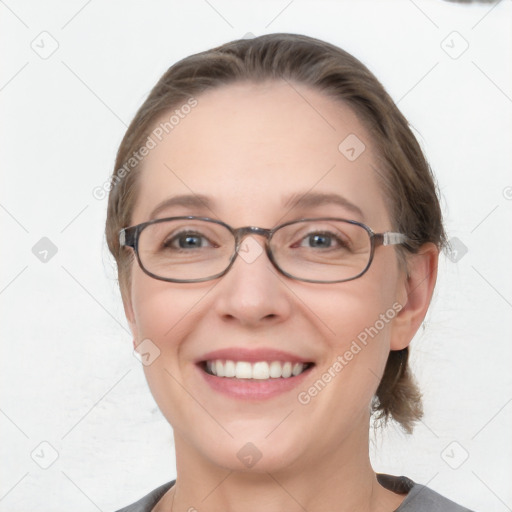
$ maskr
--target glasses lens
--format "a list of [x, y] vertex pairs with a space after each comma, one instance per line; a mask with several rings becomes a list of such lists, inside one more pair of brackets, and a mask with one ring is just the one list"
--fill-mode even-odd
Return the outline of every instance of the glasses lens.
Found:
[[140, 261], [145, 270], [157, 276], [165, 279], [186, 280], [204, 279], [215, 275], [225, 270], [235, 249], [235, 241], [230, 231], [225, 227], [214, 222], [194, 219], [181, 219], [154, 223], [145, 227], [139, 235], [138, 250]]
[[276, 231], [271, 241], [271, 248], [277, 265], [285, 272], [296, 278], [315, 281], [332, 282], [352, 279], [365, 270], [370, 259], [371, 251], [371, 237], [364, 227], [344, 221], [330, 220], [316, 220], [314, 221], [300, 221], [285, 226]]

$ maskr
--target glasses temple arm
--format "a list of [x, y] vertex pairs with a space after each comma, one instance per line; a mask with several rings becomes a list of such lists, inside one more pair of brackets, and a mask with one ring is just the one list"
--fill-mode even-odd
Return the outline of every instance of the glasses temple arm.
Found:
[[383, 246], [394, 245], [402, 244], [410, 242], [410, 239], [404, 234], [396, 232], [386, 232], [384, 233], [379, 233], [374, 235], [378, 243]]
[[119, 243], [121, 247], [125, 246], [130, 247], [134, 247], [135, 245], [135, 237], [136, 231], [131, 228], [124, 228], [119, 231]]

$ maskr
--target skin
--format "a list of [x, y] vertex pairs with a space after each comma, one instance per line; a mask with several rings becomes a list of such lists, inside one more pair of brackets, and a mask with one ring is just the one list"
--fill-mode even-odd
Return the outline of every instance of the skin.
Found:
[[[240, 256], [226, 275], [213, 281], [190, 284], [169, 283], [150, 278], [133, 262], [130, 294], [123, 299], [135, 346], [147, 337], [160, 348], [160, 356], [144, 369], [153, 397], [174, 430], [177, 466], [177, 484], [167, 492], [153, 510], [185, 511], [191, 509], [214, 511], [326, 511], [394, 511], [405, 497], [379, 486], [369, 460], [369, 408], [390, 351], [407, 347], [425, 316], [435, 284], [438, 252], [433, 244], [425, 244], [418, 255], [408, 257], [408, 274], [400, 267], [394, 247], [378, 247], [371, 268], [357, 280], [329, 285], [300, 282], [278, 274], [264, 253], [248, 264]], [[132, 225], [147, 221], [155, 205], [176, 194], [205, 194], [216, 200], [212, 210], [177, 207], [162, 212], [157, 216], [202, 215], [217, 218], [235, 227], [252, 225], [269, 228], [286, 221], [308, 216], [332, 216], [362, 220], [377, 233], [393, 229], [372, 164], [377, 166], [368, 133], [350, 108], [302, 85], [271, 82], [263, 84], [242, 83], [222, 87], [198, 96], [198, 106], [144, 159], [138, 199], [132, 218]], [[295, 353], [317, 364], [301, 387], [261, 402], [239, 401], [212, 390], [202, 378], [194, 362], [206, 352], [227, 347], [271, 347]], [[297, 392], [307, 390], [365, 328], [371, 325], [396, 302], [404, 307], [308, 405], [298, 403]], [[362, 209], [364, 219], [337, 205], [324, 205], [308, 210], [283, 208], [282, 196], [309, 191], [338, 193]], [[349, 134], [355, 134], [366, 144], [366, 150], [352, 163], [337, 148]], [[250, 470], [240, 462], [236, 453], [250, 441], [263, 456]], [[255, 235], [254, 239], [262, 246], [265, 240]]]

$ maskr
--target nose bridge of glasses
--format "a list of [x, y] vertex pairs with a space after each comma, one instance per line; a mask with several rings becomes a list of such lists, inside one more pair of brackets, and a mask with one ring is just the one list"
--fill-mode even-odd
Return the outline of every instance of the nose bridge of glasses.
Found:
[[247, 227], [242, 227], [234, 230], [235, 239], [236, 241], [236, 246], [239, 247], [241, 243], [247, 236], [252, 235], [259, 235], [265, 237], [266, 240], [268, 240], [270, 236], [271, 231], [272, 230], [253, 226], [245, 226]]

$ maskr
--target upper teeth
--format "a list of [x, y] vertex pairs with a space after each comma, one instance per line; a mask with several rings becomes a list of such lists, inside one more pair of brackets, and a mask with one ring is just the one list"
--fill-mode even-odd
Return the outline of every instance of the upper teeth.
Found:
[[243, 361], [221, 360], [211, 360], [206, 362], [207, 370], [214, 375], [221, 377], [234, 377], [240, 379], [260, 379], [262, 380], [272, 378], [287, 378], [298, 375], [304, 371], [306, 364], [300, 363], [284, 362], [274, 361], [270, 363], [264, 361], [252, 363]]

